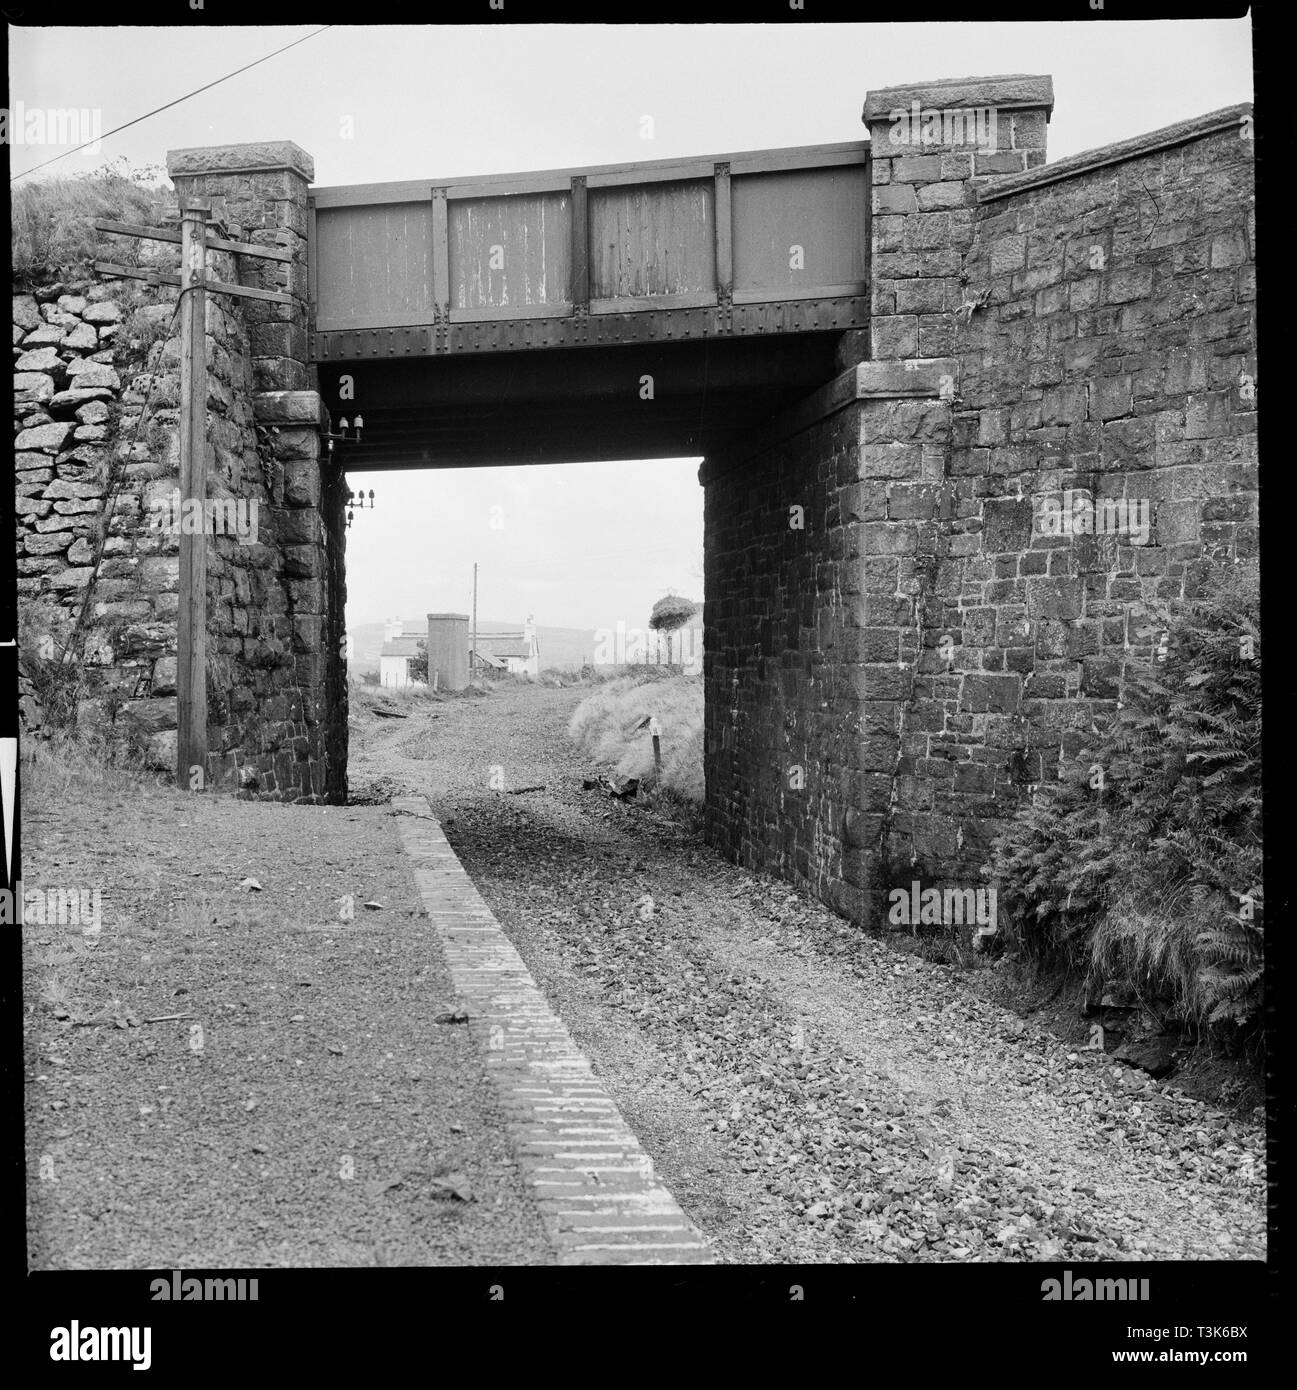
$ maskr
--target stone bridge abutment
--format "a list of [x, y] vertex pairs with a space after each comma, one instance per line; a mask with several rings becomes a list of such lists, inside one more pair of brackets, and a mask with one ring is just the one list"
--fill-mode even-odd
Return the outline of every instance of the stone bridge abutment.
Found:
[[345, 619], [345, 484], [339, 469], [327, 467], [329, 417], [316, 388], [309, 358], [308, 189], [315, 170], [310, 156], [289, 141], [172, 151], [167, 166], [181, 202], [207, 201], [216, 217], [248, 240], [281, 246], [293, 252], [291, 262], [241, 262], [242, 283], [291, 295], [292, 306], [245, 299], [235, 309], [246, 329], [244, 381], [250, 380], [251, 427], [259, 477], [244, 476], [244, 485], [261, 496], [265, 524], [257, 546], [213, 544], [209, 550], [209, 778], [215, 786], [238, 786], [245, 794], [297, 801], [342, 801], [346, 798], [347, 706]]

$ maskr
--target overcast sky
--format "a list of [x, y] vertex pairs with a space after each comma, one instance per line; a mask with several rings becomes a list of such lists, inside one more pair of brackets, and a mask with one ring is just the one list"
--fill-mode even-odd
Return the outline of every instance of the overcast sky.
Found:
[[[163, 163], [168, 148], [289, 138], [313, 155], [318, 185], [463, 176], [862, 139], [861, 110], [866, 91], [912, 81], [1018, 72], [1052, 74], [1056, 104], [1048, 135], [1051, 160], [1252, 98], [1251, 24], [1243, 20], [1087, 24], [575, 26], [334, 27], [265, 64], [106, 140], [98, 155], [67, 157], [47, 172], [76, 172], [123, 154], [134, 166]], [[695, 460], [354, 475], [352, 484], [375, 489], [377, 508], [357, 516], [348, 543], [349, 622], [467, 608], [474, 560], [481, 565], [480, 617], [589, 628], [644, 624], [651, 603], [668, 588], [701, 598], [702, 495]], [[11, 106], [98, 108], [106, 131], [320, 27], [9, 28]], [[58, 151], [11, 146], [13, 174]]]

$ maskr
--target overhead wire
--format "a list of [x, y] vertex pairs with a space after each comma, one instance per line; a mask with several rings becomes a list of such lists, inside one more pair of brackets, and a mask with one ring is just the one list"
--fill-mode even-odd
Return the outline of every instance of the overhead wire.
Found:
[[85, 149], [150, 118], [261, 64], [336, 26], [325, 25], [309, 34], [179, 97], [116, 127], [111, 130], [11, 177], [11, 183]]

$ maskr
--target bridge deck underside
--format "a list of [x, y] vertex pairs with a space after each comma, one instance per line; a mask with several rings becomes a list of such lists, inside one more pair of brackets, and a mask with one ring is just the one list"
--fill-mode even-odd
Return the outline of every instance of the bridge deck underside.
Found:
[[[338, 458], [352, 471], [706, 455], [760, 428], [763, 421], [815, 391], [833, 376], [837, 332], [748, 339], [448, 357], [317, 363], [320, 390], [337, 429], [340, 418], [364, 417], [361, 443], [345, 444]], [[354, 396], [341, 396], [342, 377], [354, 380]]]

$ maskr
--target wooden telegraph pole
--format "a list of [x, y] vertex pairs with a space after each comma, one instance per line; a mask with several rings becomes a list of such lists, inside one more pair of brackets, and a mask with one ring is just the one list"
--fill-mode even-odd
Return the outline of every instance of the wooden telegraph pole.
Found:
[[190, 200], [180, 208], [181, 231], [100, 220], [94, 222], [95, 229], [132, 237], [181, 244], [180, 274], [97, 261], [94, 268], [102, 274], [179, 286], [181, 355], [179, 420], [181, 521], [197, 512], [202, 525], [181, 524], [179, 540], [179, 601], [177, 647], [178, 730], [176, 774], [178, 787], [198, 791], [205, 787], [207, 746], [206, 638], [207, 351], [206, 346], [206, 308], [208, 291], [292, 306], [297, 302], [288, 294], [208, 279], [205, 254], [211, 249], [264, 260], [292, 263], [292, 251], [209, 235], [208, 224], [213, 220], [210, 203]]
[[[196, 499], [201, 512], [207, 491], [206, 438], [207, 356], [206, 345], [206, 235], [210, 204], [191, 202], [182, 208], [181, 235], [180, 335], [181, 339], [179, 466], [182, 517], [187, 499]], [[177, 786], [189, 786], [197, 769], [199, 790], [205, 778], [207, 745], [206, 636], [206, 525], [200, 533], [182, 525], [179, 541], [178, 696]]]

